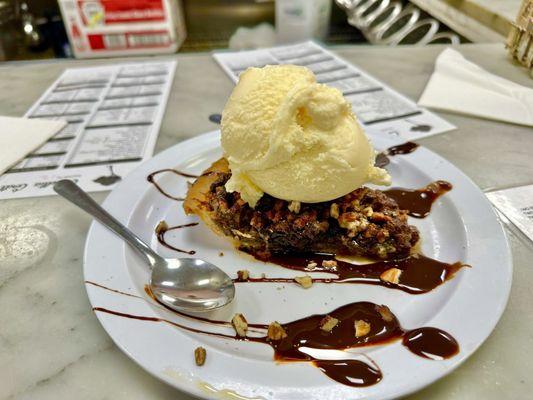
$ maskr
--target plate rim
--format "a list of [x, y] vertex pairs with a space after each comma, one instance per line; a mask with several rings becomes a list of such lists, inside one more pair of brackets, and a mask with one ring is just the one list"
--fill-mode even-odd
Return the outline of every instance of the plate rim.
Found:
[[[471, 188], [478, 192], [490, 208], [491, 217], [496, 223], [497, 230], [501, 237], [500, 244], [504, 251], [505, 269], [508, 274], [505, 280], [500, 281], [502, 291], [500, 306], [496, 313], [492, 314], [491, 323], [486, 325], [482, 338], [471, 348], [462, 350], [462, 355], [444, 368], [442, 373], [432, 379], [426, 379], [423, 384], [414, 384], [397, 393], [379, 397], [379, 399], [390, 399], [410, 394], [422, 389], [449, 374], [476, 352], [492, 333], [504, 312], [508, 303], [512, 284], [513, 270], [512, 254], [507, 235], [501, 221], [489, 201], [479, 187], [465, 174], [453, 164], [438, 154], [421, 145], [417, 151], [426, 152], [437, 161], [447, 163], [446, 167], [451, 169], [454, 173], [458, 174], [469, 183]], [[112, 324], [108, 324], [102, 314], [95, 312], [96, 317], [106, 332], [117, 346], [133, 361], [143, 369], [155, 377], [176, 388], [185, 392], [204, 399], [213, 399], [218, 398], [216, 394], [211, 395], [189, 380], [182, 380], [178, 381], [146, 366], [133, 354], [123, 342], [116, 337]], [[101, 204], [106, 208], [113, 209], [114, 198], [130, 185], [129, 181], [135, 179], [135, 175], [152, 163], [159, 159], [179, 151], [180, 147], [194, 146], [196, 142], [216, 140], [220, 133], [217, 129], [182, 141], [164, 150], [137, 167], [120, 182], [109, 194]], [[95, 221], [93, 221], [88, 231], [84, 249], [83, 266], [84, 281], [86, 281], [90, 270], [89, 256], [94, 240], [98, 240], [98, 230], [106, 230]], [[89, 284], [85, 283], [86, 290], [91, 306], [95, 307], [96, 297], [90, 288]], [[134, 209], [126, 211], [126, 223], [128, 223]], [[124, 222], [124, 217], [117, 216], [118, 219]], [[384, 137], [383, 142], [389, 142]]]

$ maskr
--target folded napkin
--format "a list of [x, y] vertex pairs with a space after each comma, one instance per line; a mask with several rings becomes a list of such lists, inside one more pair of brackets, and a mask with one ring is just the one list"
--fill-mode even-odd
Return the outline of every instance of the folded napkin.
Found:
[[66, 125], [66, 121], [58, 121], [35, 119], [8, 117], [0, 116], [0, 175], [20, 161], [27, 155], [38, 148], [46, 141], [62, 129]]
[[490, 73], [464, 58], [460, 53], [448, 47], [439, 56], [436, 61], [435, 70], [428, 83], [419, 101], [419, 105], [464, 114], [473, 115], [485, 118], [529, 126], [533, 126], [533, 89], [525, 87]]

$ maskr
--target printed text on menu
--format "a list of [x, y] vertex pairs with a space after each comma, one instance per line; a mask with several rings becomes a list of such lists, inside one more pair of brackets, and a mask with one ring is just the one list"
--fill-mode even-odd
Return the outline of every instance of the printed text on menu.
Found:
[[151, 156], [160, 127], [177, 62], [147, 62], [86, 68], [66, 69], [25, 115], [29, 118], [62, 119], [68, 121], [68, 125], [38, 149], [0, 177], [0, 199], [39, 196], [54, 194], [52, 189], [53, 183], [60, 179], [73, 179], [86, 191], [110, 190], [126, 174], [141, 162]]

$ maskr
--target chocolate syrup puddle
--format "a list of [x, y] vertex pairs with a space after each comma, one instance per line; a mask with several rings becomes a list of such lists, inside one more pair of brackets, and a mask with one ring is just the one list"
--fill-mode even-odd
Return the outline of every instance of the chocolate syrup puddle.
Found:
[[390, 163], [389, 156], [402, 155], [408, 154], [413, 152], [420, 146], [416, 143], [412, 142], [407, 142], [399, 145], [393, 146], [382, 152], [377, 154], [375, 162], [375, 166], [380, 167], [384, 167]]
[[433, 203], [441, 196], [450, 191], [453, 187], [451, 183], [440, 180], [435, 182], [434, 182], [421, 189], [411, 189], [395, 188], [383, 191], [387, 196], [393, 198], [397, 203], [400, 209], [406, 210], [410, 216], [418, 218], [424, 218], [429, 214]]
[[[368, 302], [355, 302], [340, 307], [327, 314], [318, 314], [282, 324], [287, 336], [279, 340], [272, 340], [265, 336], [241, 338], [237, 336], [201, 330], [158, 317], [148, 317], [124, 313], [100, 307], [93, 307], [94, 311], [102, 312], [126, 318], [149, 322], [166, 323], [188, 331], [227, 339], [242, 340], [266, 344], [274, 348], [274, 360], [286, 362], [310, 362], [332, 379], [345, 385], [357, 387], [375, 384], [383, 378], [379, 368], [358, 360], [349, 359], [343, 360], [328, 360], [318, 359], [303, 351], [307, 348], [325, 350], [344, 350], [349, 348], [388, 343], [402, 338], [402, 344], [413, 353], [426, 358], [441, 359], [453, 356], [459, 351], [459, 346], [453, 337], [440, 329], [428, 327], [407, 331], [402, 328], [397, 319], [387, 307]], [[358, 338], [355, 334], [354, 321], [364, 320], [370, 327], [370, 331]], [[338, 320], [337, 324], [329, 333], [321, 329], [321, 322], [327, 315]]]
[[393, 156], [398, 155], [403, 155], [411, 153], [417, 149], [420, 145], [416, 143], [412, 142], [406, 142], [404, 143], [399, 145], [393, 146], [386, 150], [387, 155]]
[[403, 345], [407, 347], [411, 352], [422, 357], [434, 360], [440, 360], [452, 357], [459, 352], [459, 346], [456, 340], [448, 333], [437, 328], [426, 327], [424, 328], [415, 329], [406, 333], [402, 340]]
[[163, 228], [156, 229], [156, 236], [159, 243], [163, 246], [173, 250], [179, 252], [191, 255], [197, 254], [195, 250], [184, 250], [176, 247], [168, 243], [165, 239], [165, 234], [169, 231], [190, 227], [197, 226], [199, 223], [190, 223], [186, 224]]
[[184, 198], [174, 196], [168, 193], [162, 189], [160, 185], [156, 181], [154, 177], [162, 173], [169, 172], [185, 178], [198, 178], [198, 175], [194, 175], [173, 169], [167, 168], [168, 169], [163, 169], [155, 171], [151, 173], [147, 176], [147, 181], [154, 185], [159, 192], [166, 197], [178, 201], [184, 201]]
[[[307, 255], [287, 255], [271, 256], [268, 261], [289, 269], [305, 272], [323, 272], [337, 275], [337, 278], [312, 278], [315, 283], [345, 283], [378, 285], [401, 290], [411, 294], [422, 294], [430, 291], [451, 279], [463, 267], [469, 266], [460, 262], [450, 264], [433, 259], [420, 254], [416, 254], [400, 260], [380, 261], [368, 264], [357, 265], [335, 259], [334, 255], [328, 254], [311, 254]], [[398, 284], [389, 283], [380, 279], [381, 274], [392, 267], [402, 270]], [[234, 282], [250, 282], [254, 283], [267, 282], [295, 282], [290, 278], [251, 278], [244, 280], [237, 278]], [[334, 269], [323, 267], [321, 262], [334, 260], [338, 263]], [[317, 263], [314, 268], [309, 267], [309, 263]]]

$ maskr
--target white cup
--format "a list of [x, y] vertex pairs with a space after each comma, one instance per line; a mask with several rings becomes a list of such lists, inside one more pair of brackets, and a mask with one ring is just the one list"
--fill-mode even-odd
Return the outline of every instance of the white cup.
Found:
[[331, 13], [331, 0], [276, 0], [276, 30], [278, 43], [290, 43], [314, 38], [322, 40], [326, 38], [328, 32]]

